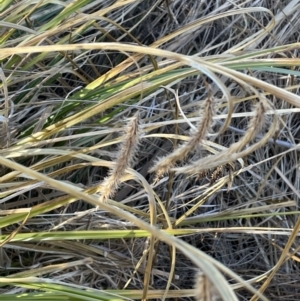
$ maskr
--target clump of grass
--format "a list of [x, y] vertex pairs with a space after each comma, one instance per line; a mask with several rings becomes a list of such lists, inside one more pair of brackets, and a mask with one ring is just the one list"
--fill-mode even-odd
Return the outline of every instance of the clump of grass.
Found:
[[[90, 0], [59, 2], [5, 0], [0, 3], [0, 56], [1, 66], [0, 99], [0, 120], [3, 124], [0, 145], [0, 229], [0, 300], [91, 300], [192, 299], [200, 288], [205, 292], [197, 298], [220, 298], [225, 301], [256, 300], [257, 292], [251, 285], [261, 285], [266, 296], [259, 296], [261, 300], [281, 301], [299, 293], [297, 260], [299, 223], [295, 222], [299, 215], [296, 201], [300, 199], [298, 161], [300, 84], [299, 80], [298, 39], [295, 29], [299, 27], [298, 1], [258, 1], [254, 4], [250, 2], [177, 0], [171, 1], [94, 1]], [[199, 180], [196, 184], [185, 175], [173, 174], [177, 164], [184, 162], [198, 163]], [[172, 176], [161, 179], [158, 185], [151, 185], [153, 178], [148, 171], [157, 158], [161, 158], [152, 170], [159, 176], [169, 172]], [[227, 162], [234, 171], [235, 181], [226, 193], [223, 188], [226, 181]], [[203, 273], [195, 289], [193, 282], [196, 267]], [[220, 127], [219, 132], [212, 135], [209, 131], [213, 119]], [[120, 121], [126, 119], [125, 137], [113, 138], [125, 130], [119, 127]], [[200, 178], [200, 174], [210, 176], [210, 185]], [[117, 160], [114, 155], [116, 146], [122, 142]], [[210, 83], [208, 99], [204, 100], [208, 88], [205, 79]], [[260, 101], [253, 110], [252, 104], [258, 97]], [[165, 91], [178, 90], [174, 97]], [[181, 145], [171, 153], [172, 145]], [[273, 115], [272, 124], [268, 122], [269, 115]], [[203, 118], [199, 120], [199, 104]], [[243, 163], [235, 166], [235, 159]], [[190, 136], [187, 130], [195, 128]], [[128, 180], [128, 186], [119, 184]], [[99, 186], [103, 192], [99, 199]], [[138, 149], [138, 140], [143, 146]], [[270, 127], [266, 133], [266, 122]]]

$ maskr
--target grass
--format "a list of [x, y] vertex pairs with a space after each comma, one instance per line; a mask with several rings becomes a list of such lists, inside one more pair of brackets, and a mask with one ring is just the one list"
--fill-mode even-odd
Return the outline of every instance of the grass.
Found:
[[140, 1], [134, 0], [100, 1], [0, 1], [0, 123], [1, 129], [0, 144], [0, 300], [193, 300], [209, 301], [222, 300], [299, 300], [299, 293], [299, 170], [300, 105], [299, 88], [299, 5], [297, 0], [276, 2], [264, 0], [255, 3], [238, 1]]

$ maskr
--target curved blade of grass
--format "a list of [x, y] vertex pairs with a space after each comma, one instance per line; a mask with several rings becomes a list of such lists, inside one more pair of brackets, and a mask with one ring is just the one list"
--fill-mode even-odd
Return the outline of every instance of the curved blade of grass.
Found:
[[7, 284], [25, 288], [38, 291], [41, 290], [46, 292], [55, 293], [59, 293], [69, 297], [72, 300], [93, 301], [107, 300], [108, 301], [122, 301], [125, 299], [114, 294], [105, 292], [101, 290], [87, 289], [85, 287], [77, 288], [73, 285], [74, 286], [68, 286], [63, 283], [59, 281], [47, 280], [35, 277], [13, 278], [4, 278], [0, 277], [0, 284]]
[[[221, 73], [230, 77], [234, 76], [241, 79], [246, 83], [252, 84], [269, 92], [273, 93], [280, 98], [283, 99], [296, 106], [300, 106], [300, 97], [292, 93], [252, 77], [222, 66], [219, 64], [213, 64], [203, 60], [171, 52], [165, 50], [155, 49], [148, 47], [144, 47], [118, 43], [96, 43], [92, 44], [61, 45], [59, 45], [29, 47], [9, 48], [1, 49], [0, 59], [10, 55], [24, 53], [48, 52], [51, 51], [67, 51], [89, 49], [117, 50], [121, 50], [127, 52], [136, 52], [156, 56], [161, 56], [178, 60], [182, 63], [195, 68], [210, 77], [211, 73], [205, 71], [210, 70], [216, 72]], [[294, 47], [299, 44], [296, 43], [289, 46]], [[215, 77], [212, 78], [214, 81]]]

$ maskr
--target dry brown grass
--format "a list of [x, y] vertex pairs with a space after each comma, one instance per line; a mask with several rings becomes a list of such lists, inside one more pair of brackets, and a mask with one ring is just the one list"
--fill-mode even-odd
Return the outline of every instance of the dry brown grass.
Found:
[[[28, 298], [39, 300], [37, 295], [31, 295], [32, 291], [44, 291], [47, 286], [57, 293], [57, 300], [67, 297], [54, 285], [71, 288], [76, 296], [72, 300], [89, 300], [82, 294], [89, 287], [93, 300], [114, 298], [136, 300], [144, 298], [155, 300], [197, 300], [256, 300], [256, 296], [236, 275], [264, 293], [266, 301], [295, 301], [300, 299], [298, 215], [300, 178], [299, 162], [300, 124], [299, 38], [300, 14], [298, 1], [196, 1], [192, 0], [154, 1], [92, 1], [88, 4], [78, 1], [78, 8], [55, 24], [50, 23], [65, 3], [54, 3], [37, 11], [25, 1], [15, 1], [1, 16], [1, 117], [0, 224], [1, 231], [0, 264], [1, 300], [9, 300], [17, 294], [28, 293]], [[40, 54], [39, 45], [45, 50], [50, 45], [53, 51]], [[22, 52], [22, 45], [33, 47], [31, 52]], [[203, 274], [196, 276], [200, 267]], [[11, 277], [22, 282], [13, 282]]]

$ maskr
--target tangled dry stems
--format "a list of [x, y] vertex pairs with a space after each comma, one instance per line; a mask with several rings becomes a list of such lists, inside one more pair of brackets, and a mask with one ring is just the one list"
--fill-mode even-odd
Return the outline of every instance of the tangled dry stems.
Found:
[[[196, 125], [197, 129], [190, 137], [186, 137], [187, 127], [176, 121], [172, 113], [166, 95], [159, 89], [150, 96], [145, 96], [139, 104], [145, 132], [156, 130], [154, 135], [141, 139], [142, 148], [137, 149], [139, 139], [138, 118], [128, 123], [120, 152], [114, 165], [113, 148], [101, 146], [99, 137], [120, 132], [111, 126], [125, 116], [132, 116], [132, 105], [130, 101], [119, 111], [115, 111], [107, 128], [105, 123], [98, 123], [98, 116], [59, 132], [44, 141], [34, 141], [26, 153], [13, 154], [13, 147], [24, 138], [23, 128], [34, 127], [33, 135], [47, 123], [47, 116], [59, 114], [59, 110], [53, 111], [52, 104], [61, 104], [60, 110], [70, 95], [74, 94], [79, 85], [85, 86], [89, 80], [100, 78], [102, 70], [107, 78], [113, 78], [113, 72], [108, 75], [104, 72], [117, 66], [115, 59], [121, 59], [113, 53], [86, 52], [84, 56], [75, 52], [71, 56], [76, 70], [62, 59], [57, 68], [48, 69], [49, 61], [54, 57], [49, 55], [46, 60], [34, 65], [30, 70], [22, 69], [31, 57], [21, 57], [18, 68], [4, 69], [6, 76], [12, 74], [16, 77], [9, 84], [9, 96], [16, 103], [14, 117], [3, 127], [3, 131], [12, 133], [11, 139], [3, 144], [2, 154], [12, 153], [14, 159], [46, 173], [53, 171], [63, 181], [70, 181], [84, 187], [96, 185], [106, 177], [106, 170], [93, 167], [77, 170], [76, 164], [88, 158], [106, 158], [111, 167], [109, 175], [104, 181], [103, 201], [112, 196], [119, 187], [122, 204], [130, 204], [135, 213], [143, 218], [148, 218], [149, 205], [144, 190], [130, 184], [120, 186], [120, 178], [132, 164], [136, 155], [139, 159], [136, 168], [152, 183], [152, 176], [142, 169], [155, 159], [158, 151], [171, 154], [163, 156], [152, 170], [160, 175], [175, 170], [178, 174], [170, 184], [171, 190], [166, 193], [166, 185], [155, 186], [156, 195], [165, 205], [169, 199], [168, 215], [173, 221], [184, 214], [198, 199], [199, 195], [206, 197], [208, 190], [205, 182], [201, 180], [197, 185], [182, 173], [197, 175], [209, 168], [216, 175], [221, 167], [242, 157], [253, 168], [238, 174], [229, 193], [225, 193], [222, 186], [192, 213], [191, 219], [184, 219], [186, 228], [198, 227], [192, 219], [220, 213], [220, 220], [200, 223], [201, 228], [216, 229], [214, 234], [209, 233], [181, 237], [190, 244], [204, 251], [247, 279], [256, 277], [267, 271], [276, 263], [287, 240], [287, 234], [278, 235], [271, 230], [266, 234], [253, 231], [238, 233], [227, 233], [217, 232], [219, 227], [230, 228], [245, 226], [263, 226], [288, 230], [296, 223], [292, 207], [264, 207], [270, 203], [297, 200], [297, 190], [299, 186], [298, 149], [289, 150], [299, 143], [299, 118], [287, 103], [267, 93], [266, 97], [282, 115], [275, 114], [269, 131], [262, 136], [266, 105], [258, 101], [253, 119], [242, 117], [231, 118], [231, 127], [217, 137], [211, 137], [207, 130], [210, 126], [212, 117], [228, 114], [227, 107], [212, 104], [222, 104], [222, 98], [216, 86], [212, 87], [212, 95], [205, 101], [205, 85], [197, 74], [178, 81], [180, 105], [188, 117], [200, 104], [209, 113]], [[250, 44], [252, 38], [268, 20], [265, 13], [253, 13], [254, 19], [245, 14], [226, 17], [228, 11], [251, 6], [251, 2], [212, 1], [209, 5], [203, 1], [171, 1], [169, 14], [164, 3], [160, 6], [153, 5], [148, 1], [142, 1], [139, 6], [117, 9], [108, 13], [108, 17], [119, 21], [125, 27], [132, 28], [134, 35], [140, 39], [142, 44], [149, 45], [154, 41], [163, 48], [186, 54], [195, 54], [212, 60], [233, 59], [238, 53], [232, 49], [247, 39]], [[3, 250], [11, 262], [19, 262], [19, 258], [27, 258], [25, 269], [33, 271], [36, 266], [47, 267], [56, 262], [77, 260], [89, 256], [95, 260], [87, 267], [83, 261], [80, 270], [71, 265], [66, 269], [59, 268], [48, 277], [96, 288], [123, 288], [126, 282], [128, 288], [142, 289], [145, 271], [145, 261], [139, 262], [147, 248], [146, 239], [132, 239], [84, 242], [80, 241], [9, 242]], [[24, 230], [32, 233], [60, 229], [73, 231], [87, 229], [132, 229], [135, 225], [114, 219], [105, 212], [92, 210], [85, 203], [77, 201], [52, 209], [51, 214], [45, 211], [27, 221]], [[9, 192], [1, 206], [1, 210], [10, 210], [42, 207], [46, 199], [56, 202], [58, 197], [66, 197], [41, 183], [31, 184], [23, 174], [6, 175], [11, 170], [2, 170], [2, 192]], [[299, 12], [290, 10], [283, 13], [282, 9], [295, 1], [260, 1], [257, 6], [270, 8], [277, 17], [284, 16], [269, 33], [266, 29], [263, 42], [256, 44], [262, 51], [277, 45], [298, 42], [299, 38], [295, 36], [295, 28], [299, 27]], [[286, 261], [266, 292], [270, 300], [299, 299], [299, 282], [297, 238], [294, 243], [295, 254]], [[157, 249], [157, 259], [152, 268], [153, 287], [165, 289], [171, 264], [167, 246], [161, 245]], [[95, 27], [72, 42], [77, 43], [83, 38], [91, 43], [98, 38], [103, 38], [103, 29], [108, 39], [132, 43], [132, 39], [109, 24], [97, 19]], [[178, 298], [185, 288], [191, 288], [195, 272], [187, 260], [177, 254], [175, 264], [177, 269], [170, 289], [178, 289]], [[251, 76], [299, 94], [299, 80], [285, 74], [248, 70]], [[225, 78], [224, 83], [234, 97], [234, 112], [249, 114], [254, 111], [250, 106], [253, 100], [238, 84]], [[168, 151], [169, 144], [164, 140], [173, 140], [174, 126], [179, 125], [179, 137], [188, 140], [172, 152]], [[242, 209], [252, 209], [251, 217], [223, 220], [222, 215]], [[267, 53], [268, 59], [275, 56], [299, 57], [298, 49], [276, 54]], [[212, 145], [228, 148], [213, 155], [204, 142], [207, 138]], [[49, 31], [43, 34], [54, 41], [65, 34], [58, 25], [53, 36]], [[65, 70], [54, 84], [45, 84], [57, 70]], [[34, 81], [39, 75], [30, 74], [35, 67], [37, 71], [43, 71], [43, 81], [37, 86]], [[212, 298], [211, 288], [212, 284], [205, 284], [207, 294], [198, 295], [198, 298]], [[222, 18], [202, 23], [202, 19], [222, 13]], [[140, 73], [145, 63], [149, 71], [148, 58], [143, 58], [140, 71], [131, 66], [133, 72]], [[242, 301], [251, 297], [246, 291], [236, 291]], [[8, 235], [19, 226], [13, 224], [2, 230]], [[92, 97], [81, 101], [80, 106], [87, 106], [96, 100]], [[276, 132], [278, 140], [286, 144], [273, 144], [269, 142]], [[159, 68], [169, 65], [170, 61], [157, 60]], [[256, 216], [253, 212], [261, 212], [261, 207], [270, 217]], [[175, 168], [177, 163], [182, 164], [183, 158], [193, 164]], [[150, 17], [138, 24], [133, 16]], [[53, 164], [43, 165], [44, 156], [53, 160]], [[126, 69], [116, 68], [115, 74], [126, 74]], [[6, 47], [17, 45], [17, 41], [7, 40]], [[8, 264], [6, 270], [10, 273], [15, 273], [15, 269]], [[170, 32], [175, 32], [174, 39], [165, 39]], [[252, 49], [245, 49], [244, 56], [255, 50], [255, 44]], [[97, 147], [86, 150], [86, 144], [93, 145], [99, 143]], [[9, 190], [17, 185], [21, 188], [17, 192]], [[96, 10], [114, 1], [99, 4]], [[11, 292], [11, 288], [2, 288], [1, 292]], [[69, 158], [66, 149], [74, 151]], [[171, 125], [164, 126], [163, 121], [170, 121]], [[85, 157], [72, 156], [81, 152]], [[73, 115], [76, 106], [67, 113]], [[34, 150], [38, 155], [28, 157]], [[129, 193], [124, 190], [132, 186]], [[61, 149], [59, 143], [66, 143]], [[185, 28], [179, 33], [175, 30]], [[45, 117], [45, 108], [49, 109]]]

